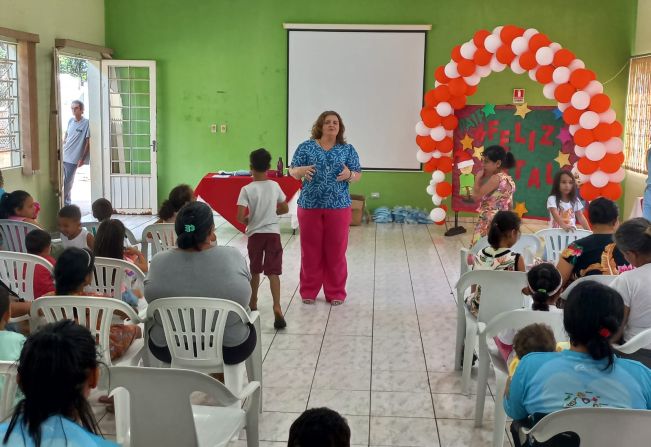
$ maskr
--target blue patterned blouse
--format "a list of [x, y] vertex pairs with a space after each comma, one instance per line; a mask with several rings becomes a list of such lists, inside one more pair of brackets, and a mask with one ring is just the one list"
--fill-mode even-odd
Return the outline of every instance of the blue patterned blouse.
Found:
[[301, 208], [310, 209], [338, 209], [350, 207], [351, 203], [349, 191], [349, 183], [345, 181], [337, 182], [336, 178], [346, 165], [351, 171], [361, 172], [359, 157], [353, 146], [349, 144], [337, 144], [329, 150], [325, 150], [314, 140], [310, 139], [300, 144], [293, 155], [291, 167], [298, 167], [315, 165], [315, 174], [311, 181], [304, 181], [298, 204]]

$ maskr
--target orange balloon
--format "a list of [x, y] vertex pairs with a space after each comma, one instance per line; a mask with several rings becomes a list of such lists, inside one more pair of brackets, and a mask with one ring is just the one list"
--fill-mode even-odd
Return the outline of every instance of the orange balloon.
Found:
[[589, 110], [593, 111], [597, 113], [601, 113], [605, 112], [610, 108], [611, 102], [608, 96], [602, 93], [594, 95], [591, 99], [589, 106]]
[[478, 88], [478, 85], [473, 85], [475, 86], [468, 86], [467, 89], [466, 94], [467, 96], [471, 96], [475, 94]]
[[596, 79], [596, 76], [593, 71], [579, 68], [573, 71], [570, 76], [570, 83], [578, 89], [582, 89], [591, 81]]
[[445, 70], [444, 66], [439, 66], [435, 71], [435, 78], [438, 82], [442, 84], [446, 84], [450, 82], [450, 78], [445, 74]]
[[424, 164], [423, 169], [426, 172], [434, 172], [438, 167], [438, 160], [440, 159], [433, 158], [428, 161], [428, 162]]
[[474, 34], [473, 39], [473, 41], [475, 45], [478, 49], [484, 47], [484, 42], [486, 38], [487, 37], [492, 33], [484, 29], [481, 30], [479, 30]]
[[416, 135], [416, 142], [422, 151], [427, 152], [431, 152], [435, 150], [435, 141], [429, 136], [422, 136], [418, 135], [417, 137]]
[[462, 60], [463, 60], [463, 58], [460, 52], [461, 45], [457, 45], [452, 49], [451, 54], [451, 56], [452, 60], [458, 63]]
[[578, 129], [574, 135], [574, 140], [575, 144], [582, 147], [586, 147], [594, 141], [594, 136], [592, 131], [587, 129]]
[[614, 122], [610, 124], [611, 130], [611, 136], [613, 137], [617, 137], [621, 136], [623, 131], [623, 127], [621, 123], [618, 121], [614, 121]]
[[600, 196], [600, 189], [594, 187], [590, 182], [586, 182], [581, 185], [580, 190], [580, 194], [583, 199], [587, 201], [591, 201], [595, 199]]
[[621, 166], [624, 160], [624, 156], [622, 152], [615, 154], [607, 153], [602, 160], [599, 161], [599, 170], [609, 174], [615, 173]]
[[460, 96], [452, 96], [449, 101], [449, 102], [454, 109], [457, 110], [464, 108], [466, 104], [467, 100], [466, 96], [462, 95]]
[[553, 65], [557, 67], [564, 66], [568, 66], [575, 58], [574, 54], [569, 50], [563, 48], [557, 51], [554, 56], [553, 61]]
[[466, 76], [470, 76], [475, 73], [476, 68], [474, 63], [471, 61], [466, 59], [462, 59], [462, 60], [458, 62], [458, 66], [457, 68], [460, 75], [466, 77]]
[[450, 81], [449, 85], [450, 93], [454, 96], [462, 96], [466, 94], [467, 89], [467, 85], [462, 78], [455, 78]]
[[531, 51], [527, 51], [520, 56], [519, 63], [522, 68], [526, 70], [530, 70], [537, 66], [538, 64], [535, 58], [535, 53]]
[[453, 147], [453, 139], [450, 137], [445, 137], [444, 139], [438, 142], [436, 142], [436, 149], [443, 153], [448, 153], [452, 151]]
[[540, 66], [536, 72], [536, 78], [539, 83], [543, 84], [547, 84], [553, 81], [553, 74], [554, 68], [550, 65], [545, 66]]
[[542, 47], [550, 44], [551, 42], [549, 38], [544, 34], [540, 33], [532, 36], [529, 41], [529, 50], [535, 54], [536, 51]]
[[421, 111], [420, 115], [423, 122], [428, 128], [433, 128], [441, 124], [441, 118], [438, 114], [434, 108], [424, 107]]
[[440, 85], [434, 89], [434, 96], [438, 102], [447, 102], [451, 96], [449, 88], [447, 85]]
[[445, 117], [441, 120], [443, 127], [447, 130], [453, 130], [457, 128], [458, 124], [458, 120], [456, 116], [452, 114]]
[[438, 159], [438, 170], [440, 170], [444, 173], [448, 173], [452, 172], [453, 164], [452, 158], [450, 157], [445, 156]]
[[473, 62], [477, 65], [484, 66], [489, 64], [492, 58], [492, 54], [489, 51], [482, 47], [481, 47], [479, 48], [478, 48], [473, 57]]
[[449, 196], [452, 192], [452, 186], [449, 182], [445, 181], [441, 182], [436, 185], [436, 191], [437, 195], [444, 198], [445, 197]]
[[514, 58], [515, 58], [515, 54], [511, 50], [510, 46], [505, 44], [500, 47], [499, 48], [496, 53], [496, 58], [500, 63], [510, 65]]
[[621, 184], [612, 182], [610, 182], [601, 189], [601, 195], [613, 201], [618, 201], [621, 196], [623, 191]]
[[440, 101], [436, 99], [435, 94], [435, 89], [434, 89], [427, 91], [424, 97], [425, 106], [430, 107], [435, 107]]
[[593, 133], [596, 141], [603, 142], [608, 141], [611, 137], [611, 125], [607, 123], [600, 123], [593, 129]]
[[558, 102], [563, 103], [569, 103], [572, 97], [576, 90], [571, 84], [566, 83], [564, 84], [558, 85], [554, 93], [554, 95]]
[[500, 33], [501, 40], [506, 44], [510, 46], [511, 42], [517, 37], [521, 36], [524, 32], [523, 29], [513, 25], [505, 25], [502, 29]]
[[586, 156], [578, 159], [577, 167], [580, 172], [585, 175], [589, 175], [595, 172], [599, 167], [599, 163], [589, 160]]
[[582, 110], [578, 110], [571, 106], [569, 106], [563, 113], [563, 118], [566, 123], [571, 125], [574, 124], [578, 124], [579, 122], [580, 116], [581, 116], [583, 112]]

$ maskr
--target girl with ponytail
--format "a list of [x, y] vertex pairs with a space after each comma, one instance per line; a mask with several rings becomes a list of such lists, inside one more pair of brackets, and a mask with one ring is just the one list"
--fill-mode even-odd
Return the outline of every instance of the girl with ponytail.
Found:
[[182, 184], [173, 188], [170, 192], [168, 198], [162, 203], [158, 213], [159, 219], [156, 223], [174, 223], [178, 211], [186, 204], [194, 201], [195, 200], [193, 188], [186, 184]]
[[579, 407], [604, 407], [638, 409], [651, 409], [651, 371], [641, 363], [616, 357], [611, 344], [622, 323], [624, 314], [624, 303], [619, 293], [611, 288], [593, 281], [587, 281], [577, 285], [571, 292], [564, 307], [563, 323], [570, 340], [570, 349], [559, 352], [532, 352], [522, 358], [508, 387], [504, 402], [506, 413], [516, 421], [523, 420], [535, 415], [535, 419], [558, 410]]

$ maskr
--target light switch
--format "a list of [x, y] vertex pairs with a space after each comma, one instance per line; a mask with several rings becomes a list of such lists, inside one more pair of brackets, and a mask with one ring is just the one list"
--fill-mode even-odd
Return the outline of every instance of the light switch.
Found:
[[217, 133], [217, 125], [215, 124], [211, 124], [210, 128], [210, 132], [214, 134]]

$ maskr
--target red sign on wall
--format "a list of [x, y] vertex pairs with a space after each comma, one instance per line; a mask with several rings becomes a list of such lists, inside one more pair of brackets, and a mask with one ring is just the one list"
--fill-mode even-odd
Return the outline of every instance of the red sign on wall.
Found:
[[516, 104], [523, 104], [525, 101], [525, 89], [514, 88], [513, 93], [513, 103]]

